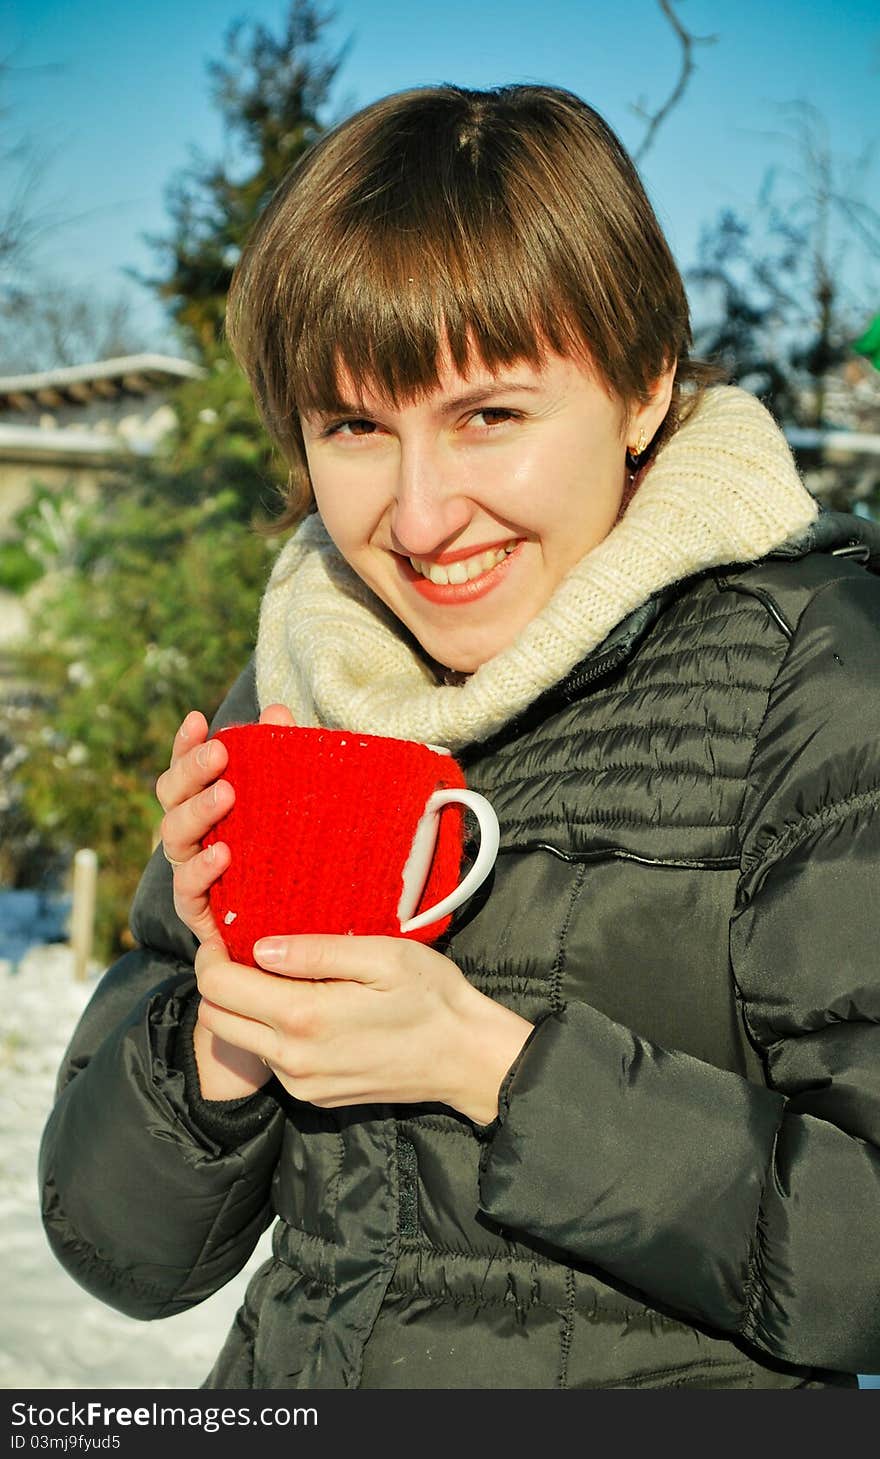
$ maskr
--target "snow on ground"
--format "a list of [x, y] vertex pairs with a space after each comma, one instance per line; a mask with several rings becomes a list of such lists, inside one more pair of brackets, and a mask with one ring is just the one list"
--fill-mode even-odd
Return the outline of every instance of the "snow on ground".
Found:
[[[232, 1283], [191, 1311], [159, 1322], [142, 1323], [126, 1317], [92, 1298], [63, 1271], [50, 1252], [39, 1218], [36, 1165], [40, 1135], [52, 1101], [55, 1078], [70, 1034], [96, 983], [99, 969], [94, 968], [89, 982], [74, 982], [71, 951], [63, 944], [31, 948], [16, 966], [0, 958], [0, 1152], [0, 1216], [4, 1229], [2, 1279], [4, 1319], [0, 1329], [0, 1389], [197, 1388], [208, 1373], [242, 1297], [247, 1279], [269, 1253], [270, 1233], [265, 1233], [247, 1266]], [[879, 1377], [861, 1381], [864, 1387], [880, 1387]]]
[[269, 1232], [265, 1233], [248, 1265], [235, 1281], [193, 1310], [159, 1322], [145, 1323], [130, 1319], [92, 1298], [65, 1273], [50, 1251], [40, 1222], [36, 1166], [40, 1135], [52, 1102], [55, 1078], [70, 1034], [97, 981], [97, 967], [88, 982], [74, 981], [71, 952], [64, 944], [30, 948], [17, 966], [0, 959], [0, 1217], [3, 1227], [2, 1260], [3, 1322], [0, 1326], [0, 1389], [197, 1388], [208, 1373], [242, 1297], [248, 1277], [269, 1253]]

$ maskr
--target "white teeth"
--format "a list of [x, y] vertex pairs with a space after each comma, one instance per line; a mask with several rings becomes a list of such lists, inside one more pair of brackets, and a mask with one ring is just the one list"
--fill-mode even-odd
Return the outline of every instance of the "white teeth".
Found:
[[447, 567], [414, 558], [409, 559], [414, 569], [433, 583], [439, 585], [460, 584], [476, 578], [502, 562], [514, 550], [518, 543], [512, 542], [501, 548], [488, 550], [484, 552], [451, 564]]

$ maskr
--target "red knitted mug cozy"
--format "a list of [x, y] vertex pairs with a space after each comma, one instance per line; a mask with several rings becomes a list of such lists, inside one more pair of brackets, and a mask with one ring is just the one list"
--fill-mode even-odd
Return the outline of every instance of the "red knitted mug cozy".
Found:
[[[231, 958], [254, 966], [253, 943], [263, 935], [326, 932], [403, 936], [422, 942], [434, 942], [449, 926], [451, 915], [410, 933], [401, 933], [397, 911], [413, 835], [430, 795], [437, 789], [466, 787], [463, 772], [454, 758], [418, 742], [325, 729], [252, 724], [217, 731], [229, 754], [223, 777], [233, 785], [236, 797], [233, 807], [203, 839], [204, 847], [221, 840], [230, 847], [231, 863], [210, 888], [210, 906]], [[459, 883], [463, 847], [463, 812], [452, 804], [440, 812], [437, 842], [425, 888], [412, 915], [441, 901]]]

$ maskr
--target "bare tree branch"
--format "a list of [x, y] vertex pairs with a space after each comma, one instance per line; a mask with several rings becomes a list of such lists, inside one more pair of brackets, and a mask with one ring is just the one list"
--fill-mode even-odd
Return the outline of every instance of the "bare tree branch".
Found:
[[4, 293], [14, 288], [13, 273], [19, 278], [29, 270], [40, 238], [68, 221], [48, 211], [38, 200], [51, 157], [45, 147], [39, 149], [31, 138], [9, 136], [8, 119], [12, 109], [4, 97], [10, 81], [27, 72], [55, 72], [63, 68], [54, 63], [36, 66], [14, 68], [8, 58], [0, 57], [0, 304]]
[[650, 113], [641, 105], [633, 106], [632, 110], [648, 122], [647, 130], [642, 142], [632, 157], [638, 166], [653, 142], [659, 127], [682, 98], [691, 74], [695, 68], [692, 56], [694, 46], [716, 43], [717, 35], [698, 37], [691, 35], [684, 27], [674, 8], [673, 0], [658, 0], [661, 9], [676, 33], [682, 47], [682, 65], [678, 80], [672, 92], [664, 104], [655, 113]]
[[854, 197], [832, 193], [831, 196], [838, 208], [850, 222], [862, 240], [874, 254], [880, 256], [880, 212]]

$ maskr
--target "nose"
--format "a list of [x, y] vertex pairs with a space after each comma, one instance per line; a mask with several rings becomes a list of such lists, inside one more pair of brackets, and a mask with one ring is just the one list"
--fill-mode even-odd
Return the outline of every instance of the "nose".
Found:
[[402, 444], [398, 460], [390, 519], [394, 550], [413, 557], [429, 557], [442, 550], [467, 525], [473, 511], [462, 482], [457, 479], [455, 461], [441, 458], [439, 453], [426, 444]]

